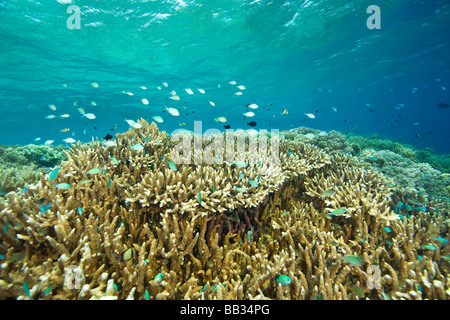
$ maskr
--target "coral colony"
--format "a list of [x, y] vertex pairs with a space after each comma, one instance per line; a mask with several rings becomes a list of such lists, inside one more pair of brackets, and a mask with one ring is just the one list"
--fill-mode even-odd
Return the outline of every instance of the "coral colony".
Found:
[[[0, 298], [39, 299], [363, 299], [448, 299], [450, 291], [448, 202], [426, 193], [427, 184], [405, 185], [383, 173], [393, 172], [396, 156], [348, 143], [344, 136], [335, 132], [325, 133], [300, 129], [281, 132], [277, 148], [277, 161], [251, 161], [251, 157], [262, 155], [248, 137], [235, 135], [244, 142], [245, 152], [240, 152], [238, 144], [221, 149], [222, 155], [207, 148], [213, 141], [226, 143], [226, 134], [221, 132], [201, 140], [196, 134], [186, 133], [180, 136], [188, 145], [179, 155], [174, 151], [180, 140], [158, 130], [156, 124], [138, 120], [124, 133], [118, 133], [111, 140], [74, 143], [57, 166], [33, 176], [23, 188], [11, 187], [2, 194], [0, 205]], [[201, 149], [214, 160], [209, 164], [199, 161], [195, 141], [201, 144]], [[448, 177], [428, 169], [423, 181], [436, 174], [443, 186], [448, 186]], [[274, 156], [273, 139], [267, 139], [267, 158]]]

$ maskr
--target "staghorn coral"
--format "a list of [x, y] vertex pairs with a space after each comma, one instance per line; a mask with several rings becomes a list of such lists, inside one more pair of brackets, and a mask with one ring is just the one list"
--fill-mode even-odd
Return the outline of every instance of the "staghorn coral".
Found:
[[[245, 141], [244, 153], [238, 146], [227, 148], [222, 155], [209, 153], [208, 148], [228, 141], [225, 134], [199, 136], [188, 132], [175, 139], [141, 119], [142, 128], [115, 135], [116, 147], [106, 147], [99, 141], [74, 145], [60, 166], [58, 177], [53, 182], [43, 173], [38, 184], [29, 187], [26, 192], [9, 192], [0, 207], [0, 253], [3, 257], [0, 272], [0, 298], [39, 299], [371, 299], [382, 299], [387, 296], [397, 299], [448, 299], [450, 282], [445, 261], [439, 262], [446, 249], [426, 250], [423, 246], [434, 242], [444, 228], [446, 211], [439, 215], [422, 212], [402, 219], [391, 210], [393, 189], [386, 186], [387, 179], [381, 173], [365, 168], [357, 159], [339, 154], [332, 156], [312, 145], [286, 139], [279, 140], [279, 159], [273, 163], [274, 148], [254, 162], [255, 146], [247, 135], [238, 132], [234, 138]], [[371, 278], [370, 266], [380, 266], [380, 289], [366, 285]], [[360, 256], [361, 266], [352, 266], [342, 258], [350, 254]], [[278, 275], [287, 275], [292, 281], [288, 286], [275, 281]], [[346, 216], [329, 216], [330, 211], [346, 207]], [[176, 152], [181, 139], [186, 144], [182, 156]], [[123, 256], [131, 247], [135, 255], [124, 261]], [[54, 186], [60, 183], [68, 183], [72, 186], [65, 190]], [[322, 192], [331, 189], [336, 192], [323, 198]], [[268, 147], [277, 144], [276, 140], [269, 140]], [[23, 288], [25, 281], [30, 289], [26, 293]], [[143, 145], [143, 151], [132, 146]], [[169, 161], [176, 163], [176, 171]], [[213, 161], [221, 157], [226, 161]]]

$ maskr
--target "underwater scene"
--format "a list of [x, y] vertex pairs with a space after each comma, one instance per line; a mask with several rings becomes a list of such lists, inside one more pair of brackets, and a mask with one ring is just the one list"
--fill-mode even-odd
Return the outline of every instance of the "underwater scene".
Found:
[[450, 292], [450, 1], [446, 0], [289, 0], [4, 0], [0, 6], [0, 300], [449, 300]]

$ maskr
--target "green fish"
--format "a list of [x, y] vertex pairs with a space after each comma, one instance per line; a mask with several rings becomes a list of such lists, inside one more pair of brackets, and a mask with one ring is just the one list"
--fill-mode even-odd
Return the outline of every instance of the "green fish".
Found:
[[439, 243], [439, 244], [443, 246], [447, 245], [449, 241], [447, 239], [440, 237], [437, 238], [433, 237], [433, 239]]
[[391, 183], [386, 183], [385, 185], [389, 187], [395, 187], [395, 184]]
[[427, 210], [424, 206], [420, 206], [418, 207], [414, 207], [414, 211], [415, 210], [422, 212], [426, 212]]
[[145, 300], [150, 300], [150, 298], [148, 290], [145, 290]]
[[256, 181], [252, 180], [248, 180], [249, 184], [253, 187], [258, 187], [258, 183]]
[[136, 144], [130, 147], [132, 150], [138, 151], [142, 151], [144, 150], [144, 146], [140, 144]]
[[55, 185], [56, 188], [65, 190], [70, 188], [71, 186], [70, 184], [66, 183], [60, 183]]
[[276, 282], [280, 283], [282, 285], [289, 285], [291, 283], [292, 279], [286, 275], [279, 275], [274, 278]]
[[241, 167], [246, 167], [247, 165], [248, 164], [244, 161], [234, 161], [233, 163], [237, 165], [237, 166], [243, 168]]
[[294, 156], [294, 153], [290, 152], [287, 152], [288, 155], [293, 156]]
[[330, 213], [327, 214], [331, 216], [336, 215], [341, 215], [345, 213], [346, 211], [346, 209], [340, 208], [338, 209], [337, 209]]
[[212, 187], [212, 193], [216, 192], [215, 191], [215, 186], [213, 182]]
[[94, 168], [89, 170], [85, 173], [91, 175], [100, 173], [102, 170], [98, 168]]
[[6, 234], [8, 230], [9, 223], [5, 223], [3, 232]]
[[377, 161], [379, 159], [376, 157], [370, 157], [369, 160], [373, 161]]
[[324, 198], [327, 197], [328, 197], [334, 194], [336, 192], [332, 190], [326, 190], [326, 191], [322, 193], [320, 197]]
[[440, 257], [443, 259], [448, 262], [449, 260], [450, 262], [450, 254], [446, 254], [446, 255]]
[[30, 298], [31, 298], [30, 292], [29, 290], [28, 283], [26, 282], [23, 283], [23, 288], [26, 295]]
[[47, 288], [44, 293], [44, 296], [47, 296], [50, 292], [52, 288], [52, 286], [51, 286]]
[[415, 200], [409, 200], [408, 202], [412, 204], [412, 205], [419, 206], [423, 206], [424, 204], [422, 202]]
[[342, 258], [342, 260], [343, 260], [350, 263], [351, 266], [362, 266], [362, 264], [360, 258], [356, 256], [352, 255], [347, 255]]
[[202, 200], [201, 195], [199, 190], [198, 192], [198, 197], [200, 206], [202, 202]]
[[157, 282], [159, 284], [160, 284], [164, 277], [165, 276], [161, 273], [159, 273], [155, 276], [154, 281]]
[[435, 250], [438, 248], [430, 244], [429, 244], [427, 245], [422, 246], [422, 248], [429, 250]]
[[111, 159], [113, 163], [113, 164], [118, 165], [119, 162], [118, 161], [115, 157], [111, 157]]
[[56, 179], [59, 171], [59, 168], [55, 168], [50, 174], [50, 178], [49, 176], [50, 181], [52, 181]]
[[388, 233], [392, 232], [391, 231], [391, 229], [387, 227], [384, 227], [384, 230]]
[[108, 177], [108, 188], [112, 187], [111, 186], [111, 180], [109, 176]]
[[168, 161], [168, 164], [171, 169], [176, 171], [177, 170], [177, 166], [172, 162]]
[[331, 241], [330, 245], [331, 244], [333, 246], [337, 246], [338, 244], [339, 243], [335, 241]]

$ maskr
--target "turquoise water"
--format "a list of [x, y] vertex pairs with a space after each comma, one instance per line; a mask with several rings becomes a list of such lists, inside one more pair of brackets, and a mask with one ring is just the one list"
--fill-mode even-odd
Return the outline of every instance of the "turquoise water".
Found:
[[[449, 53], [450, 1], [374, 1], [181, 1], [99, 1], [51, 0], [34, 1], [18, 0], [0, 2], [0, 111], [0, 144], [44, 143], [48, 139], [59, 145], [68, 137], [85, 141], [128, 129], [125, 119], [151, 118], [159, 114], [165, 121], [157, 126], [169, 133], [180, 127], [193, 130], [193, 120], [201, 121], [204, 130], [229, 124], [232, 129], [249, 128], [248, 121], [256, 121], [255, 129], [288, 129], [293, 127], [306, 126], [323, 130], [335, 130], [368, 136], [374, 134], [421, 148], [430, 147], [441, 153], [450, 153], [449, 133], [450, 108], [438, 108], [437, 103], [450, 104], [450, 64]], [[368, 29], [366, 8], [374, 4], [381, 8], [381, 29]], [[66, 23], [71, 14], [65, 11], [71, 4], [80, 7], [80, 29], [69, 29]], [[252, 118], [243, 117], [247, 103], [257, 103], [259, 107]], [[180, 116], [176, 117], [163, 112], [165, 106], [180, 109]], [[81, 108], [97, 117], [93, 120], [83, 117], [76, 108]], [[222, 116], [227, 118], [227, 123], [218, 123], [213, 119]], [[170, 99], [172, 89], [176, 91], [181, 100]], [[315, 119], [308, 118], [305, 113], [315, 113]], [[187, 94], [185, 88], [192, 88], [194, 95]], [[288, 115], [280, 115], [283, 109], [288, 109]], [[142, 98], [148, 99], [148, 106], [141, 102]], [[245, 85], [245, 90], [236, 89], [238, 85]], [[57, 110], [51, 110], [48, 105], [55, 105]], [[205, 89], [205, 94], [199, 93], [198, 88]], [[63, 114], [69, 114], [69, 118], [59, 118]], [[52, 113], [56, 118], [46, 119]]]

